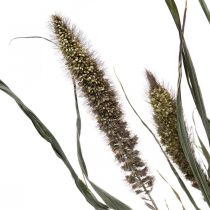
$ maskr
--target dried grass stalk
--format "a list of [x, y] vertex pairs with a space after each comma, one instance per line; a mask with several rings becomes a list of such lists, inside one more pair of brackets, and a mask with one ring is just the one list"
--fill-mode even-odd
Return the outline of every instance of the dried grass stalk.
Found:
[[54, 15], [52, 18], [53, 29], [58, 46], [63, 55], [68, 69], [73, 78], [77, 81], [89, 105], [97, 120], [100, 130], [106, 134], [109, 144], [117, 159], [121, 165], [122, 169], [126, 172], [126, 179], [137, 194], [147, 191], [147, 192], [151, 191], [153, 184], [153, 177], [148, 174], [148, 169], [144, 161], [140, 157], [139, 152], [135, 148], [138, 139], [135, 135], [133, 136], [127, 128], [127, 124], [123, 119], [123, 113], [119, 105], [116, 93], [111, 85], [109, 80], [105, 78], [104, 72], [98, 60], [94, 58], [93, 54], [85, 47], [74, 28], [74, 27], [69, 26], [68, 22], [58, 15]]

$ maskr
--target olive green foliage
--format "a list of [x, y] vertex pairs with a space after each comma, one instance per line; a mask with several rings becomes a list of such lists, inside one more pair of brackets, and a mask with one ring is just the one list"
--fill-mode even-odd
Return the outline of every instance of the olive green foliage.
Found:
[[[177, 116], [176, 99], [172, 95], [163, 85], [159, 84], [154, 76], [151, 72], [147, 71], [146, 75], [150, 85], [149, 92], [149, 97], [151, 105], [153, 109], [153, 116], [157, 129], [159, 135], [161, 140], [161, 143], [165, 148], [166, 153], [170, 156], [174, 163], [176, 163], [179, 168], [185, 176], [185, 178], [191, 182], [194, 187], [198, 188], [198, 185], [195, 179], [190, 166], [184, 154], [179, 138], [177, 128]], [[189, 134], [187, 139], [190, 139]]]
[[137, 194], [145, 191], [151, 191], [153, 183], [153, 177], [148, 174], [148, 169], [144, 161], [140, 157], [139, 152], [135, 148], [138, 138], [127, 129], [127, 124], [123, 119], [123, 113], [119, 105], [116, 93], [110, 84], [109, 80], [105, 78], [103, 69], [97, 60], [93, 56], [93, 55], [82, 43], [78, 35], [72, 26], [71, 28], [68, 23], [62, 18], [60, 16], [54, 15], [52, 18], [53, 29], [57, 43], [62, 53], [66, 63], [66, 65], [71, 75], [79, 85], [89, 105], [97, 120], [100, 130], [106, 134], [110, 146], [122, 168], [126, 173], [126, 179], [131, 185]]

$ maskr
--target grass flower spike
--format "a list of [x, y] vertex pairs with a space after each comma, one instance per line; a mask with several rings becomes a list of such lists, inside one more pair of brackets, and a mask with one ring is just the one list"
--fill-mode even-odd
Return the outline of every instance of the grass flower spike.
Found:
[[182, 149], [181, 142], [180, 144], [177, 128], [177, 117], [176, 100], [167, 89], [162, 86], [164, 85], [159, 84], [154, 76], [150, 71], [146, 71], [146, 75], [150, 86], [149, 91], [149, 97], [151, 105], [153, 109], [153, 116], [157, 129], [159, 135], [161, 139], [161, 143], [165, 148], [166, 152], [177, 165], [181, 171], [185, 176], [185, 178], [191, 182], [194, 187], [198, 188], [198, 184], [197, 184], [190, 166], [186, 158]]
[[92, 53], [86, 48], [73, 28], [69, 26], [67, 22], [59, 16], [55, 15], [52, 18], [52, 23], [55, 36], [59, 48], [62, 53], [69, 71], [72, 76], [78, 83], [89, 105], [97, 120], [99, 127], [106, 135], [110, 146], [122, 168], [126, 173], [126, 179], [130, 184], [137, 194], [146, 191], [151, 191], [153, 183], [153, 177], [148, 174], [148, 169], [144, 161], [140, 157], [139, 153], [135, 148], [138, 139], [137, 136], [131, 134], [127, 128], [127, 124], [123, 119], [123, 114], [121, 109], [117, 100], [117, 96], [108, 79], [106, 79], [102, 68], [98, 61], [94, 58]]

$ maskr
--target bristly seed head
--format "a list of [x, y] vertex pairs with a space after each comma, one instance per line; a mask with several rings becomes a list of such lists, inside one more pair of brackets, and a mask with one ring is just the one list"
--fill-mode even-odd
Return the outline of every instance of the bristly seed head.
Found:
[[[160, 137], [161, 143], [165, 148], [165, 152], [170, 156], [174, 163], [176, 163], [179, 168], [185, 176], [186, 179], [190, 181], [195, 188], [198, 188], [198, 185], [194, 177], [193, 173], [189, 164], [185, 156], [179, 139], [177, 127], [177, 115], [176, 100], [166, 88], [162, 85], [158, 83], [154, 75], [150, 72], [146, 70], [146, 75], [150, 86], [149, 91], [149, 97], [151, 105], [153, 109], [153, 116], [157, 129], [157, 131]], [[207, 182], [210, 184], [206, 177]], [[193, 147], [192, 150], [193, 152]]]
[[138, 140], [137, 136], [132, 136], [130, 132], [127, 128], [127, 124], [123, 119], [123, 113], [119, 105], [116, 94], [109, 81], [105, 78], [104, 73], [99, 63], [82, 43], [74, 29], [68, 26], [67, 22], [57, 15], [52, 15], [52, 21], [53, 29], [57, 43], [62, 53], [69, 71], [72, 76], [78, 83], [89, 105], [97, 120], [99, 127], [106, 135], [109, 141], [109, 144], [117, 159], [121, 165], [122, 169], [126, 171], [126, 179], [136, 192], [137, 193], [145, 191], [142, 187], [143, 183], [147, 191], [151, 191], [153, 183], [153, 177], [148, 174], [148, 170], [144, 161], [139, 156], [139, 152], [134, 149]]

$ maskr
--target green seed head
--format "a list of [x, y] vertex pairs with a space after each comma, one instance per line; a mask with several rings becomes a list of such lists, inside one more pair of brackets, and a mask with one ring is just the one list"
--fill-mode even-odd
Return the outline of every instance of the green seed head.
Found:
[[177, 115], [176, 100], [167, 89], [162, 86], [164, 85], [159, 84], [154, 76], [150, 71], [146, 71], [146, 75], [150, 86], [149, 91], [149, 97], [151, 105], [153, 109], [153, 116], [161, 142], [161, 143], [165, 148], [166, 153], [170, 156], [174, 163], [176, 163], [179, 168], [185, 176], [187, 180], [191, 181], [192, 185], [198, 189], [198, 185], [194, 177], [193, 173], [189, 164], [186, 158], [182, 149], [181, 142], [180, 144], [177, 128]]

